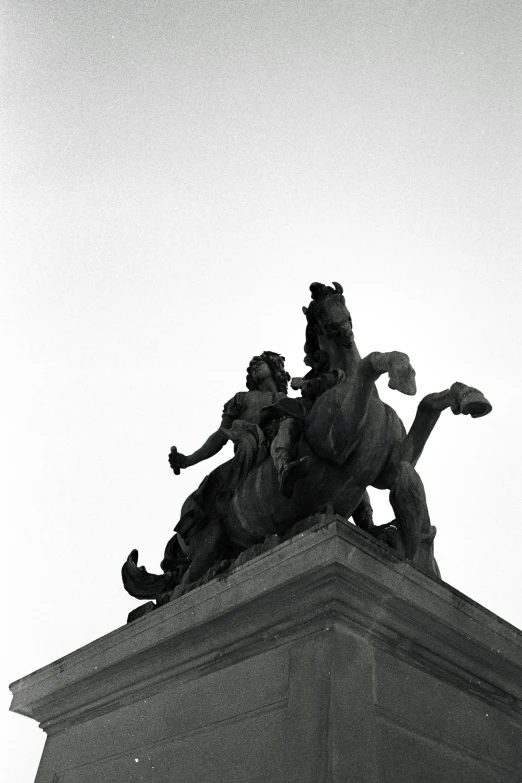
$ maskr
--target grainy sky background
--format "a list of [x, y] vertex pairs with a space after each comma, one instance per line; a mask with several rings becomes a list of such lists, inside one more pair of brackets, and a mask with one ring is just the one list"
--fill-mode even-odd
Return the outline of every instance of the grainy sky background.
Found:
[[[5, 681], [17, 679], [119, 626], [137, 603], [122, 590], [119, 571], [126, 554], [136, 546], [149, 570], [156, 570], [183, 500], [225, 453], [174, 478], [166, 461], [171, 444], [190, 453], [219, 425], [222, 404], [244, 386], [245, 367], [253, 354], [268, 349], [284, 353], [291, 374], [301, 375], [305, 322], [301, 313], [312, 280], [343, 283], [360, 351], [403, 349], [417, 370], [419, 392], [415, 400], [390, 391], [382, 378], [379, 388], [409, 426], [422, 396], [461, 380], [484, 389], [495, 410], [481, 421], [444, 413], [419, 464], [438, 537], [435, 550], [445, 580], [508, 621], [521, 626], [520, 575], [521, 321], [521, 11], [516, 0], [351, 1], [289, 0], [91, 0], [5, 1], [2, 5], [2, 195], [1, 336], [5, 379], [2, 385], [3, 512], [9, 624]], [[33, 780], [45, 735], [30, 720], [4, 713], [8, 781], [22, 783]], [[385, 493], [372, 493], [378, 523], [392, 519]]]

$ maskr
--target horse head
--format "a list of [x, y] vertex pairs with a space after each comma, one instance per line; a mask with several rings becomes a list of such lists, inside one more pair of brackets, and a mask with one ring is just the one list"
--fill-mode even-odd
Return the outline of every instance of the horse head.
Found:
[[353, 346], [352, 320], [345, 303], [342, 286], [338, 283], [334, 282], [332, 287], [315, 282], [309, 287], [312, 294], [312, 300], [308, 308], [304, 307], [303, 311], [307, 319], [307, 325], [305, 349], [306, 355], [309, 361], [305, 360], [307, 364], [312, 364], [312, 357], [320, 350], [320, 336], [348, 350]]

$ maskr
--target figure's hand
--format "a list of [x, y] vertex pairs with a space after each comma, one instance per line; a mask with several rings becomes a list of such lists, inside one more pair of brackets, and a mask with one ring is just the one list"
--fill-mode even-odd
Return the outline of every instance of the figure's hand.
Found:
[[186, 456], [178, 452], [176, 447], [172, 446], [168, 459], [170, 466], [174, 472], [175, 476], [180, 474], [180, 470], [186, 468], [188, 465], [188, 461]]
[[291, 379], [290, 385], [293, 390], [295, 390], [302, 389], [304, 385], [306, 382], [304, 378], [300, 377], [295, 377]]

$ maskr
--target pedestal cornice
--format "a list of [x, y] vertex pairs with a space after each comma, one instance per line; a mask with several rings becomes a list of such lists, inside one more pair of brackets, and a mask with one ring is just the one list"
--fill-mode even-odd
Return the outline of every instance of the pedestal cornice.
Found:
[[320, 632], [347, 631], [388, 653], [475, 695], [511, 716], [520, 716], [522, 701], [522, 633], [448, 585], [431, 578], [396, 557], [390, 550], [339, 517], [323, 515], [311, 528], [227, 574], [191, 592], [12, 684], [13, 701], [10, 709], [38, 720], [50, 734], [158, 692], [166, 681], [186, 682], [288, 642]]

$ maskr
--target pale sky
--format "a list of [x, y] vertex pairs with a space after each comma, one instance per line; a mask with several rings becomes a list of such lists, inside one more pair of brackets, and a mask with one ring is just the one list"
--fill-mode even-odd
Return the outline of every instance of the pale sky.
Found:
[[[406, 351], [417, 371], [418, 397], [408, 399], [379, 382], [379, 389], [409, 427], [422, 396], [459, 380], [482, 389], [493, 405], [491, 416], [478, 420], [443, 414], [419, 463], [433, 524], [437, 526], [436, 554], [444, 580], [508, 621], [521, 627], [520, 570], [522, 493], [518, 467], [522, 438], [520, 346], [521, 320], [521, 13], [517, 0], [421, 0], [191, 0], [63, 0], [45, 3], [5, 1], [2, 10], [2, 253], [0, 301], [4, 363], [2, 444], [9, 628], [5, 683], [17, 679], [122, 625], [137, 602], [122, 590], [119, 567], [134, 546], [148, 569], [156, 572], [183, 501], [210, 469], [230, 456], [230, 446], [213, 460], [173, 476], [166, 459], [171, 445], [190, 453], [218, 426], [223, 403], [243, 387], [250, 357], [266, 349], [284, 353], [291, 374], [303, 374], [304, 315], [310, 282], [342, 282], [360, 351]], [[6, 781], [22, 783], [33, 780], [45, 737], [33, 721], [4, 714], [10, 757]], [[393, 519], [386, 492], [371, 494], [378, 524]]]

